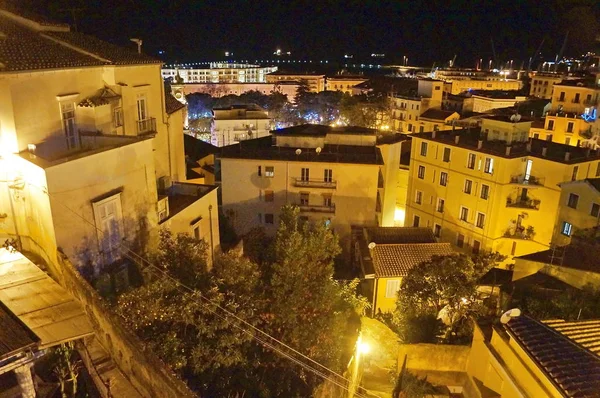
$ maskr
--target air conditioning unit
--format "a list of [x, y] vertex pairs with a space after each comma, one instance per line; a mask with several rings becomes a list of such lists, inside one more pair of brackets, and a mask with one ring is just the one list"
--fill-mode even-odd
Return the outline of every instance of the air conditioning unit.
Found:
[[160, 197], [157, 203], [157, 207], [158, 219], [159, 223], [165, 220], [169, 217], [169, 207], [168, 196], [165, 196], [161, 198]]
[[163, 176], [158, 179], [158, 190], [163, 192], [168, 190], [171, 186], [172, 184], [171, 177], [169, 176]]

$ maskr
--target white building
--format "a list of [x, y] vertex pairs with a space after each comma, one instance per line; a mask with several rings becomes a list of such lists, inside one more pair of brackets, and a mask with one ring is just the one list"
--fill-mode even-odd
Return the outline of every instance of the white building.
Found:
[[255, 105], [235, 105], [230, 107], [213, 109], [213, 121], [211, 127], [211, 143], [219, 147], [234, 144], [240, 141], [268, 136], [271, 128], [271, 120], [268, 115], [267, 111]]
[[225, 63], [210, 63], [209, 68], [194, 68], [185, 66], [177, 65], [171, 68], [163, 68], [161, 72], [163, 79], [175, 79], [178, 75], [183, 81], [183, 83], [267, 83], [266, 75], [273, 72], [277, 71], [277, 66], [266, 67], [249, 64]]

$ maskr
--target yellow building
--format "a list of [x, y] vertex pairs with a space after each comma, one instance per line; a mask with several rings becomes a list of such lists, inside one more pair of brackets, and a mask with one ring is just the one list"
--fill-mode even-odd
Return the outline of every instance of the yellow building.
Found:
[[418, 132], [431, 131], [448, 130], [452, 128], [453, 121], [460, 119], [460, 115], [457, 112], [438, 109], [428, 109], [420, 115], [418, 125]]
[[227, 107], [213, 108], [213, 119], [211, 125], [211, 143], [218, 147], [234, 144], [244, 140], [268, 136], [271, 129], [272, 119], [270, 119], [267, 111], [256, 105], [253, 104], [249, 105], [234, 105]]
[[244, 141], [239, 144], [223, 148], [221, 156], [222, 201], [223, 211], [231, 217], [231, 222], [238, 233], [242, 235], [255, 227], [262, 226], [270, 235], [276, 231], [280, 208], [288, 203], [298, 205], [302, 216], [313, 221], [323, 221], [339, 234], [345, 253], [349, 253], [349, 239], [352, 225], [372, 225], [393, 226], [396, 209], [396, 198], [400, 157], [400, 146], [409, 139], [401, 134], [378, 137], [377, 130], [357, 127], [334, 127], [319, 125], [303, 125], [272, 131], [273, 137]]
[[563, 75], [552, 73], [536, 73], [531, 79], [530, 91], [529, 95], [545, 99], [552, 99], [554, 85], [563, 81], [564, 77]]
[[266, 79], [267, 83], [279, 83], [290, 82], [292, 81], [297, 83], [302, 82], [306, 82], [311, 92], [318, 92], [325, 91], [326, 78], [324, 74], [310, 73], [289, 73], [282, 71], [277, 71], [267, 74]]
[[600, 321], [581, 321], [567, 322], [560, 320], [540, 322], [525, 316], [518, 316], [501, 325], [476, 325], [472, 345], [467, 364], [467, 372], [469, 379], [469, 385], [464, 392], [465, 396], [480, 397], [573, 397], [580, 396], [594, 397], [600, 390], [600, 383], [595, 376], [600, 365], [600, 359], [597, 347]]
[[516, 90], [520, 90], [522, 86], [522, 81], [510, 79], [505, 79], [498, 77], [476, 78], [458, 78], [450, 76], [445, 77], [438, 77], [444, 80], [444, 91], [451, 94], [457, 94], [468, 91], [475, 90], [499, 90], [503, 91]]
[[482, 118], [481, 128], [476, 128], [413, 134], [406, 221], [405, 225], [420, 226], [432, 228], [436, 236], [466, 251], [477, 252], [484, 249], [499, 252], [510, 257], [540, 251], [548, 248], [552, 239], [555, 219], [558, 212], [560, 196], [559, 183], [594, 176], [600, 159], [597, 153], [585, 149], [528, 138], [531, 122], [503, 116], [491, 116]]
[[441, 108], [442, 104], [443, 90], [443, 81], [432, 79], [418, 79], [417, 95], [395, 95], [390, 97], [393, 106], [392, 115], [393, 127], [394, 131], [406, 133], [422, 132], [425, 131], [425, 123], [419, 124], [419, 119], [423, 113], [432, 108]]
[[597, 120], [598, 106], [600, 99], [600, 87], [594, 79], [569, 79], [554, 84], [553, 89], [551, 110], [547, 113], [543, 129], [536, 129], [531, 131], [531, 136], [538, 135], [542, 139], [574, 146], [580, 146], [586, 140], [600, 133], [598, 125], [593, 123]]
[[331, 91], [340, 91], [348, 94], [353, 95], [353, 87], [359, 84], [366, 82], [368, 79], [362, 76], [338, 75], [326, 78], [326, 90]]
[[[178, 181], [184, 181], [186, 172], [183, 148], [183, 107], [165, 92], [160, 72], [160, 61], [70, 30], [68, 26], [42, 24], [0, 9], [0, 30], [4, 36], [0, 40], [0, 141], [0, 235], [17, 237], [23, 249], [37, 254], [47, 262], [54, 276], [59, 274], [57, 257], [59, 249], [77, 266], [89, 266], [96, 274], [105, 266], [122, 259], [127, 249], [140, 250], [155, 243], [159, 224], [168, 220], [175, 232], [195, 233], [192, 221], [200, 217], [208, 218], [197, 206], [209, 207], [216, 199], [216, 190], [185, 192], [185, 207], [175, 212], [170, 204], [182, 204]], [[217, 225], [212, 243], [219, 247]], [[215, 210], [212, 225], [219, 223]], [[196, 212], [182, 211], [193, 206]], [[45, 54], [38, 58], [30, 54]], [[208, 226], [202, 232], [208, 234]]]
[[555, 232], [553, 243], [562, 246], [570, 243], [572, 235], [578, 231], [600, 227], [600, 163], [593, 172], [594, 178], [565, 182], [560, 184], [561, 189], [560, 206], [555, 228]]
[[362, 293], [371, 301], [372, 317], [379, 313], [392, 312], [396, 307], [397, 293], [400, 288], [402, 279], [411, 269], [428, 260], [435, 255], [448, 255], [454, 253], [449, 243], [437, 243], [437, 242], [430, 228], [390, 227], [368, 227], [366, 228], [357, 228], [355, 241], [353, 241], [354, 259], [355, 264], [360, 266], [362, 273]]

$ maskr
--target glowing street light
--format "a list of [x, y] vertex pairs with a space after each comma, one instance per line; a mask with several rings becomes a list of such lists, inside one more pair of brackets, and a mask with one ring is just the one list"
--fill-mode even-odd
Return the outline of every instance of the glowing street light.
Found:
[[369, 344], [365, 342], [361, 341], [358, 345], [358, 351], [362, 354], [364, 355], [369, 353], [371, 350], [371, 348]]

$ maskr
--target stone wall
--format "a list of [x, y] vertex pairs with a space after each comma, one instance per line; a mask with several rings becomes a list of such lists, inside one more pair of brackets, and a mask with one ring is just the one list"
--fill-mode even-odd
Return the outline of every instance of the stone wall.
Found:
[[401, 367], [406, 354], [407, 358], [407, 368], [411, 370], [425, 370], [449, 372], [466, 372], [466, 365], [470, 350], [470, 346], [434, 344], [401, 344], [399, 350], [399, 367]]
[[58, 260], [62, 272], [63, 286], [70, 293], [82, 304], [96, 332], [95, 336], [109, 353], [114, 361], [136, 389], [145, 397], [171, 397], [175, 398], [196, 396], [187, 386], [184, 382], [174, 376], [171, 370], [151, 352], [145, 350], [140, 340], [121, 325], [121, 319], [113, 312], [99, 295], [75, 269], [73, 265], [64, 256], [59, 253]]

